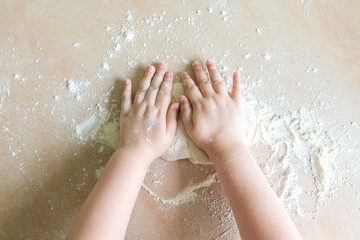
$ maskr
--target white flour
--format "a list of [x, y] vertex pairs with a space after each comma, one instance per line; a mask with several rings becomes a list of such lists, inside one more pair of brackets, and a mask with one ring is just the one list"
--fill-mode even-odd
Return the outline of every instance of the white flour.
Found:
[[[48, 13], [52, 13], [50, 4], [30, 4], [16, 6], [13, 24], [2, 26], [8, 30], [1, 46], [0, 115], [0, 150], [6, 175], [1, 187], [21, 205], [21, 197], [26, 193], [39, 195], [50, 206], [44, 206], [43, 216], [68, 218], [68, 201], [85, 197], [93, 183], [93, 165], [106, 162], [108, 154], [118, 146], [119, 130], [119, 109], [121, 89], [116, 86], [118, 79], [131, 78], [136, 88], [147, 66], [164, 62], [174, 73], [174, 82], [180, 82], [180, 71], [191, 71], [191, 64], [196, 58], [202, 62], [209, 57], [216, 61], [227, 87], [231, 87], [233, 70], [241, 71], [244, 97], [254, 109], [256, 121], [250, 148], [271, 185], [290, 213], [302, 227], [313, 224], [312, 228], [303, 230], [309, 236], [330, 235], [320, 227], [328, 222], [339, 223], [336, 232], [345, 239], [356, 236], [356, 227], [342, 222], [355, 222], [358, 213], [360, 165], [360, 132], [359, 111], [355, 103], [359, 100], [354, 91], [358, 71], [351, 59], [356, 59], [348, 30], [337, 32], [342, 38], [329, 40], [330, 51], [323, 45], [332, 31], [313, 22], [323, 14], [333, 12], [334, 8], [317, 9], [326, 5], [315, 1], [298, 0], [293, 3], [273, 3], [275, 12], [284, 7], [292, 10], [293, 16], [315, 15], [295, 30], [291, 25], [300, 19], [293, 18], [286, 25], [280, 22], [289, 12], [284, 12], [275, 18], [258, 2], [212, 0], [207, 2], [201, 1], [183, 1], [176, 9], [166, 4], [145, 9], [130, 2], [131, 11], [123, 10], [124, 5], [109, 0], [101, 4], [105, 11], [115, 10], [108, 16], [99, 15], [91, 19], [82, 14], [77, 14], [79, 6], [73, 3], [63, 21], [47, 21]], [[210, 174], [213, 170], [211, 166], [194, 166], [187, 162], [167, 163], [160, 161], [154, 162], [143, 186], [142, 196], [156, 208], [169, 219], [185, 220], [182, 210], [191, 208], [193, 220], [187, 219], [187, 229], [202, 239], [234, 239], [236, 226], [230, 207], [216, 177]], [[178, 159], [191, 154], [182, 138], [176, 138], [168, 158]], [[52, 221], [55, 225], [39, 233], [53, 239], [64, 237], [64, 227]], [[76, 192], [71, 199], [61, 199], [65, 190]], [[181, 184], [190, 182], [179, 191], [173, 190], [175, 180]], [[54, 192], [43, 191], [57, 183], [63, 185]], [[148, 141], [154, 143], [154, 136], [150, 129], [145, 131]], [[303, 35], [319, 32], [309, 42]], [[65, 29], [68, 36], [55, 38]], [[28, 31], [33, 24], [41, 26], [33, 31]], [[135, 134], [143, 134], [140, 129], [130, 129]], [[323, 219], [331, 213], [338, 219]], [[165, 196], [161, 190], [167, 190], [174, 194]], [[102, 171], [101, 167], [94, 172], [98, 178]], [[297, 217], [320, 219], [303, 221]], [[22, 214], [25, 226], [29, 216]], [[31, 231], [22, 237], [32, 238]], [[205, 232], [216, 221], [216, 227]], [[22, 211], [27, 209], [20, 206], [16, 211]], [[69, 139], [69, 133], [73, 133], [74, 139]], [[70, 201], [78, 207], [79, 201]], [[9, 222], [8, 226], [21, 226]], [[206, 225], [197, 225], [204, 220]], [[12, 211], [5, 214], [11, 217]], [[345, 48], [336, 48], [339, 44]], [[177, 174], [187, 170], [186, 174]], [[177, 178], [186, 175], [186, 179]], [[15, 232], [9, 229], [9, 235]]]
[[[288, 210], [293, 210], [304, 216], [307, 214], [302, 205], [301, 195], [311, 195], [313, 199], [316, 208], [326, 203], [326, 200], [337, 192], [337, 188], [343, 180], [337, 165], [336, 159], [342, 150], [341, 145], [335, 142], [331, 134], [323, 127], [321, 119], [318, 119], [313, 111], [302, 108], [298, 110], [279, 115], [274, 113], [268, 106], [258, 101], [258, 107], [256, 110], [259, 121], [259, 128], [258, 141], [266, 145], [271, 149], [272, 153], [269, 160], [262, 165], [263, 171], [269, 179], [273, 179], [272, 184], [277, 190], [279, 196], [285, 203]], [[308, 175], [314, 182], [305, 184], [303, 180], [298, 178], [298, 174]], [[282, 172], [281, 177], [272, 177], [277, 175]]]
[[146, 126], [145, 133], [145, 140], [150, 144], [152, 144], [151, 136], [152, 130], [157, 123], [159, 121], [156, 119], [146, 119], [144, 123], [145, 123], [145, 128]]
[[147, 186], [144, 184], [142, 184], [142, 188], [148, 192], [153, 198], [154, 200], [159, 201], [164, 204], [176, 206], [177, 205], [183, 204], [192, 201], [194, 201], [197, 197], [198, 196], [195, 191], [199, 189], [208, 187], [214, 183], [216, 182], [216, 173], [214, 173], [209, 175], [203, 180], [198, 183], [190, 185], [181, 190], [175, 197], [171, 198], [163, 198], [159, 196], [154, 192]]
[[[161, 197], [152, 190], [146, 185], [143, 182], [142, 187], [145, 191], [146, 191], [152, 196], [154, 200], [159, 201], [164, 204], [170, 205], [174, 206], [186, 203], [192, 201], [194, 201], [198, 195], [197, 195], [195, 191], [199, 189], [208, 187], [217, 181], [216, 178], [216, 173], [213, 173], [208, 175], [205, 179], [197, 183], [193, 184], [190, 185], [181, 190], [175, 197], [171, 198], [165, 198]], [[95, 174], [96, 178], [98, 179], [102, 173], [104, 169], [104, 167], [100, 167], [99, 169], [96, 169]]]
[[[298, 110], [282, 114], [275, 114], [273, 110], [266, 104], [257, 99], [257, 101], [247, 96], [248, 101], [254, 108], [257, 121], [250, 144], [255, 145], [259, 143], [264, 144], [269, 147], [272, 153], [269, 159], [261, 166], [264, 173], [268, 178], [289, 211], [292, 211], [304, 217], [311, 216], [303, 207], [302, 195], [306, 195], [311, 196], [316, 209], [325, 204], [327, 199], [335, 195], [337, 191], [337, 187], [342, 181], [342, 177], [340, 172], [336, 163], [336, 158], [343, 148], [333, 138], [331, 134], [322, 125], [322, 120], [317, 118], [314, 112], [303, 107]], [[89, 138], [115, 149], [118, 143], [118, 136], [119, 123], [115, 116], [116, 112], [114, 107], [109, 111], [103, 108], [98, 110], [97, 117], [94, 115], [75, 126], [79, 139], [85, 140]], [[147, 141], [151, 142], [151, 129], [157, 122], [150, 121], [146, 130]], [[297, 177], [304, 174], [313, 179], [312, 184], [304, 184], [302, 180]], [[184, 147], [186, 143], [175, 140], [174, 149]], [[196, 195], [183, 193], [182, 197], [173, 199], [191, 199]], [[169, 200], [159, 199], [159, 201], [169, 203]], [[180, 153], [177, 158], [182, 158]], [[185, 150], [182, 154], [188, 154]], [[146, 186], [143, 186], [147, 191]]]
[[70, 79], [65, 79], [66, 81], [66, 86], [70, 94], [74, 96], [77, 101], [80, 102], [84, 94], [86, 94], [86, 90], [90, 89], [89, 88], [90, 82], [86, 80]]
[[129, 42], [134, 40], [135, 36], [134, 32], [132, 30], [124, 29], [121, 32], [122, 37], [123, 37], [126, 42]]
[[[277, 193], [289, 211], [304, 217], [311, 216], [314, 210], [306, 207], [304, 203], [310, 201], [315, 207], [315, 212], [321, 206], [325, 204], [327, 199], [336, 195], [343, 178], [336, 161], [337, 156], [344, 151], [342, 143], [336, 141], [323, 123], [325, 119], [320, 119], [315, 111], [311, 110], [311, 106], [305, 106], [301, 108], [280, 114], [276, 113], [270, 104], [262, 102], [258, 97], [251, 96], [247, 93], [262, 86], [270, 78], [260, 75], [265, 68], [258, 66], [259, 71], [245, 79], [243, 90], [244, 96], [254, 110], [257, 123], [252, 132], [251, 146], [255, 149], [262, 145], [266, 146], [272, 154], [261, 166], [262, 170]], [[184, 46], [195, 39], [181, 39], [181, 36], [174, 35], [174, 24], [180, 24], [195, 36], [197, 32], [203, 32], [201, 25], [197, 25], [198, 17], [205, 14], [222, 19], [227, 24], [231, 25], [231, 14], [224, 1], [218, 1], [203, 10], [195, 11], [190, 11], [185, 15], [168, 18], [166, 11], [141, 18], [132, 12], [127, 12], [124, 17], [125, 21], [119, 26], [107, 26], [106, 30], [111, 34], [112, 43], [102, 61], [107, 66], [99, 69], [97, 76], [102, 78], [101, 71], [111, 69], [111, 59], [125, 57], [128, 61], [128, 70], [132, 70], [140, 64], [141, 58], [148, 46], [147, 42], [142, 43], [135, 52], [134, 44], [137, 44], [136, 38], [143, 33], [151, 39], [160, 34], [164, 34], [167, 46], [164, 50], [164, 59], [174, 64], [187, 65], [193, 60], [190, 56], [174, 56], [166, 49], [176, 42]], [[272, 48], [255, 53], [241, 41], [235, 40], [242, 49], [239, 59], [234, 64], [231, 51], [215, 44], [205, 34], [201, 34], [202, 39], [197, 39], [196, 42], [206, 42], [211, 49], [217, 48], [222, 49], [219, 54], [203, 51], [203, 46], [198, 45], [204, 55], [213, 55], [218, 64], [219, 69], [229, 89], [231, 85], [231, 76], [229, 64], [238, 66], [238, 71], [243, 71], [243, 65], [254, 60], [260, 59], [262, 63], [269, 62], [278, 55]], [[96, 142], [115, 149], [118, 143], [119, 131], [117, 101], [110, 104], [108, 99], [98, 105], [106, 106], [108, 107], [98, 107], [98, 111], [94, 114], [99, 121], [98, 126], [90, 129], [97, 129], [96, 135], [91, 131], [80, 132], [79, 139], [91, 139]], [[173, 151], [183, 148], [185, 143], [175, 138]], [[265, 28], [256, 28], [254, 34], [261, 38], [266, 33]], [[279, 64], [275, 71], [279, 75], [286, 71], [285, 65]], [[305, 72], [318, 73], [318, 68], [310, 67]], [[147, 141], [151, 143], [150, 129], [146, 132]], [[159, 55], [154, 54], [153, 61], [161, 61]], [[180, 158], [189, 152], [184, 151], [174, 158]], [[79, 95], [73, 88], [69, 86], [69, 91]], [[287, 101], [283, 96], [277, 96], [278, 100]], [[92, 123], [91, 117], [81, 122]], [[81, 129], [85, 126], [80, 124], [74, 128]], [[306, 181], [299, 177], [305, 175]], [[141, 26], [142, 32], [137, 29]]]
[[3, 111], [3, 107], [4, 99], [10, 95], [9, 79], [6, 79], [0, 87], [0, 115]]
[[97, 116], [93, 115], [92, 116], [80, 123], [76, 125], [75, 132], [76, 132], [76, 136], [81, 140], [87, 140], [90, 138], [94, 138], [94, 137], [99, 129], [100, 125], [99, 127], [100, 120]]

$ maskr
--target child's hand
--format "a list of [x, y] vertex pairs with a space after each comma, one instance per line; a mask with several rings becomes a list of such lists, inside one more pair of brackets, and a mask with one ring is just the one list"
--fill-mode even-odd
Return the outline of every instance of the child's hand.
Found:
[[186, 96], [180, 96], [181, 112], [184, 125], [192, 140], [210, 156], [217, 154], [230, 149], [245, 145], [245, 137], [243, 127], [241, 93], [240, 76], [236, 71], [233, 75], [233, 88], [231, 93], [227, 92], [225, 85], [219, 73], [213, 60], [208, 60], [206, 63], [210, 77], [210, 81], [201, 64], [197, 60], [193, 64], [193, 68], [196, 76], [197, 86], [185, 71], [181, 76], [185, 91]]
[[131, 90], [131, 80], [125, 80], [122, 101], [120, 121], [120, 128], [119, 149], [135, 151], [141, 154], [151, 161], [160, 156], [169, 148], [175, 135], [177, 127], [177, 119], [179, 104], [175, 103], [170, 106], [173, 83], [173, 75], [170, 71], [165, 74], [166, 68], [165, 64], [160, 63], [156, 71], [153, 66], [148, 67], [134, 99], [134, 103], [132, 103]]

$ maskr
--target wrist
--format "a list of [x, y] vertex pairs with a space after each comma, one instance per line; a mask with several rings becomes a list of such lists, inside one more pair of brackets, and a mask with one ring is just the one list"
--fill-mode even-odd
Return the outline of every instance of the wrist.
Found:
[[152, 157], [152, 155], [140, 150], [127, 148], [119, 147], [114, 153], [112, 158], [116, 161], [119, 162], [117, 161], [127, 162], [128, 164], [137, 165], [137, 167], [142, 168], [146, 170], [150, 165], [155, 158]]
[[241, 154], [241, 152], [248, 151], [248, 148], [245, 143], [241, 142], [236, 142], [226, 147], [220, 148], [214, 148], [210, 149], [207, 151], [206, 152], [209, 157], [214, 164], [219, 161], [221, 161], [225, 159], [229, 159], [230, 156], [236, 156]]

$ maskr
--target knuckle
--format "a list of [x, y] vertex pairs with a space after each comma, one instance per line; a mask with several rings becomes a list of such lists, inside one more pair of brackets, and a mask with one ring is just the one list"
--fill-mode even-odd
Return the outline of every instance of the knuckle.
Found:
[[160, 85], [159, 83], [155, 82], [154, 81], [150, 87], [150, 90], [155, 90], [159, 89]]
[[138, 90], [138, 91], [143, 92], [147, 91], [148, 87], [144, 85], [141, 85]]
[[215, 86], [220, 86], [224, 85], [224, 82], [220, 79], [215, 79], [214, 78], [213, 83]]
[[209, 103], [206, 105], [210, 108], [208, 109], [212, 109], [222, 104], [223, 100], [222, 98], [218, 98], [220, 97], [216, 95], [218, 94], [215, 94], [209, 97]]
[[158, 110], [156, 106], [152, 105], [147, 105], [145, 109], [145, 116], [151, 116], [155, 114], [153, 113], [158, 113]]
[[201, 65], [197, 65], [196, 67], [195, 65], [195, 71], [200, 72], [204, 71], [203, 70], [202, 66]]
[[159, 96], [160, 96], [164, 95], [166, 91], [162, 88], [159, 90], [159, 94], [158, 92]]
[[169, 92], [170, 94], [171, 89], [168, 84], [162, 84], [161, 89], [160, 87], [159, 93], [163, 93], [161, 94], [168, 93]]
[[142, 102], [143, 103], [135, 104], [134, 107], [135, 112], [140, 113], [138, 112], [143, 112], [145, 108], [146, 107], [144, 103]]
[[209, 65], [209, 70], [213, 72], [217, 72], [217, 69], [215, 65], [211, 65], [210, 67]]
[[152, 112], [152, 108], [148, 106], [146, 106], [144, 114], [147, 118], [148, 115], [149, 117], [151, 112]]
[[197, 80], [201, 83], [207, 83], [208, 81], [209, 80], [205, 77], [201, 77]]
[[163, 82], [161, 86], [161, 89], [164, 90], [168, 89], [169, 85], [169, 83], [167, 82]]
[[195, 84], [191, 83], [186, 83], [185, 85], [184, 83], [184, 88], [191, 90], [192, 89], [195, 87]]
[[215, 84], [223, 84], [224, 82], [221, 78], [217, 77], [213, 77], [215, 78], [213, 80]]
[[157, 71], [154, 77], [154, 79], [162, 78], [164, 75], [165, 71], [163, 69], [159, 69], [161, 70]]
[[194, 103], [194, 108], [198, 110], [202, 110], [204, 107], [202, 102], [200, 101], [196, 101], [198, 102]]

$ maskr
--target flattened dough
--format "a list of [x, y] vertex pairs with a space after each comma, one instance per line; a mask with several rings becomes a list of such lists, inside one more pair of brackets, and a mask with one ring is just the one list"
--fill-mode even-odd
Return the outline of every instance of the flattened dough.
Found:
[[[177, 132], [175, 138], [167, 152], [162, 156], [163, 159], [169, 161], [175, 161], [181, 159], [188, 159], [195, 164], [212, 164], [207, 155], [203, 150], [196, 146], [187, 133], [182, 122], [181, 118], [179, 118], [178, 123], [178, 127]], [[244, 127], [246, 132], [247, 140], [247, 145], [251, 145], [255, 139], [257, 126], [257, 120], [255, 112], [253, 108], [243, 99], [243, 105]], [[173, 92], [173, 102], [178, 102], [180, 95], [185, 95], [185, 92], [182, 83], [174, 83]]]

